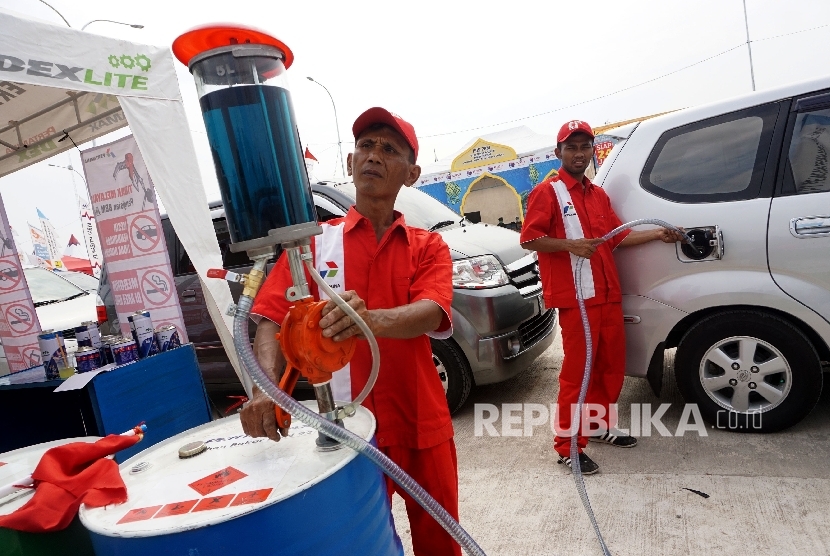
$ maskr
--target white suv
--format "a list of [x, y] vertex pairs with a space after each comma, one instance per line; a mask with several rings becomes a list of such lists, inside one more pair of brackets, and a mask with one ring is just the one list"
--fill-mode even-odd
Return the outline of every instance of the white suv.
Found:
[[647, 377], [658, 394], [662, 381], [664, 350], [677, 346], [675, 365], [676, 381], [686, 401], [698, 403], [704, 417], [717, 427], [747, 431], [775, 431], [791, 426], [808, 414], [820, 397], [823, 375], [830, 360], [830, 105], [830, 78], [756, 93], [713, 104], [683, 110], [609, 132], [620, 139], [597, 176], [622, 221], [656, 217], [690, 230], [696, 246], [669, 245], [653, 242], [628, 251], [617, 260], [622, 286], [627, 339], [627, 375]]

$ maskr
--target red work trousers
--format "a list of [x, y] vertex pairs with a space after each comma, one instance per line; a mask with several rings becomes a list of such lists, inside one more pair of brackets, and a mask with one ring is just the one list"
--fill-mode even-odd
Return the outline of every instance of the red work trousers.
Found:
[[[456, 449], [452, 438], [438, 445], [424, 449], [412, 449], [401, 446], [392, 446], [380, 448], [384, 453], [405, 471], [438, 502], [454, 519], [458, 520], [458, 482]], [[393, 492], [397, 492], [404, 500], [409, 521], [414, 552], [415, 556], [461, 556], [461, 548], [453, 538], [413, 499], [387, 476], [385, 476], [390, 505]]]
[[[603, 407], [608, 429], [616, 425], [616, 415], [611, 415], [609, 406], [617, 402], [623, 384], [625, 368], [625, 336], [621, 303], [606, 303], [587, 307], [593, 345], [593, 366], [585, 403]], [[582, 319], [578, 308], [559, 309], [559, 318], [565, 356], [559, 378], [557, 433], [554, 440], [554, 449], [560, 455], [569, 457], [571, 445], [571, 409], [577, 404], [585, 369], [586, 343]], [[584, 430], [580, 426], [578, 441], [579, 453], [587, 444], [587, 437], [582, 434]]]

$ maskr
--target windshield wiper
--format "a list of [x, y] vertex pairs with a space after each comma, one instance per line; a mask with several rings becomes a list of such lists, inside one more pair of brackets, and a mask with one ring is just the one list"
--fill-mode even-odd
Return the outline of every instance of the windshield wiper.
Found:
[[443, 227], [454, 224], [455, 222], [451, 220], [447, 220], [445, 221], [441, 221], [437, 223], [427, 230], [431, 232]]

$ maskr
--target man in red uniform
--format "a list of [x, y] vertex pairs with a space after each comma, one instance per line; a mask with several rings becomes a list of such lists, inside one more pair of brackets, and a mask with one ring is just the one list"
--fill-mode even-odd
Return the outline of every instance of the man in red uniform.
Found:
[[[558, 175], [537, 185], [530, 194], [520, 240], [524, 247], [538, 252], [545, 305], [558, 308], [565, 355], [559, 379], [557, 433], [553, 442], [560, 462], [571, 467], [571, 413], [578, 399], [585, 368], [586, 342], [574, 284], [575, 267], [578, 257], [586, 257], [582, 270], [582, 286], [593, 342], [593, 368], [585, 402], [599, 413], [606, 425], [589, 439], [623, 447], [634, 447], [637, 439], [610, 429], [616, 424], [610, 406], [617, 402], [623, 383], [625, 367], [625, 341], [620, 287], [612, 252], [617, 246], [634, 246], [658, 239], [669, 244], [682, 239], [681, 234], [661, 228], [644, 231], [626, 231], [603, 243], [599, 238], [622, 224], [613, 210], [606, 193], [584, 176], [593, 156], [593, 131], [587, 123], [575, 120], [563, 125], [558, 134], [555, 153], [562, 163]], [[583, 474], [595, 474], [600, 467], [583, 452], [588, 440], [583, 424], [579, 431], [578, 443], [580, 468]]]
[[[376, 385], [364, 404], [377, 417], [376, 445], [426, 489], [457, 521], [458, 517], [458, 482], [453, 430], [445, 395], [432, 358], [429, 336], [443, 338], [451, 336], [452, 265], [448, 247], [438, 234], [406, 226], [403, 215], [393, 210], [400, 187], [414, 185], [422, 171], [415, 163], [419, 146], [412, 125], [382, 108], [370, 108], [354, 122], [355, 151], [347, 157], [349, 175], [353, 176], [357, 200], [345, 217], [328, 221], [312, 244], [315, 266], [331, 287], [361, 315], [377, 339], [382, 357]], [[284, 255], [269, 275], [254, 303], [252, 314], [260, 316], [254, 347], [258, 360], [275, 381], [281, 374], [286, 362], [274, 337], [290, 305], [283, 294], [292, 281]], [[460, 547], [436, 521], [392, 481], [387, 479], [388, 496], [397, 491], [404, 499], [410, 523], [414, 550], [417, 555], [461, 555]], [[372, 360], [367, 342], [360, 341], [349, 365], [333, 374], [332, 387], [336, 401], [349, 401], [361, 391], [368, 378]], [[273, 404], [258, 390], [241, 415], [245, 433], [277, 440], [289, 431], [277, 429]], [[330, 301], [319, 324], [325, 336], [341, 341], [352, 336], [363, 337], [357, 325]], [[307, 277], [313, 295], [319, 299], [316, 283]]]

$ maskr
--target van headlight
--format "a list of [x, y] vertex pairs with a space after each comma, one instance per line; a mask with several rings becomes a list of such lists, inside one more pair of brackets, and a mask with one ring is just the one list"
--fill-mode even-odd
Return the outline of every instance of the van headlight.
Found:
[[453, 288], [480, 289], [500, 286], [509, 283], [509, 278], [498, 260], [492, 254], [453, 261], [453, 279]]

